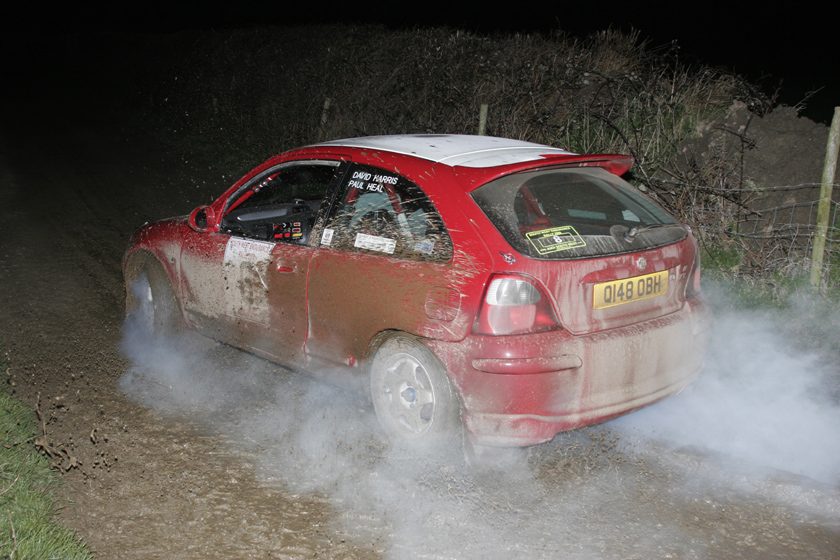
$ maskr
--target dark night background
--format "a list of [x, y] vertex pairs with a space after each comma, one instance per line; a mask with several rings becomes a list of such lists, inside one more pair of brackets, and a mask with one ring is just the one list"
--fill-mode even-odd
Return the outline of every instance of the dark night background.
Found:
[[27, 67], [27, 52], [21, 45], [30, 47], [34, 69], [59, 36], [82, 37], [113, 33], [149, 33], [162, 34], [191, 29], [217, 29], [314, 23], [375, 23], [391, 28], [445, 26], [483, 33], [546, 33], [558, 30], [581, 36], [610, 27], [627, 31], [635, 29], [654, 46], [678, 46], [682, 60], [723, 68], [741, 74], [784, 105], [803, 105], [803, 115], [825, 123], [830, 122], [833, 107], [840, 104], [840, 64], [836, 61], [840, 46], [835, 19], [826, 11], [808, 3], [775, 2], [749, 3], [670, 2], [666, 3], [564, 3], [561, 10], [558, 4], [511, 4], [495, 8], [440, 7], [436, 4], [403, 4], [398, 12], [389, 4], [305, 4], [237, 2], [184, 5], [156, 2], [65, 5], [48, 9], [39, 4], [0, 7], [0, 23], [6, 55], [14, 59], [3, 64]]
[[[43, 419], [39, 438], [66, 463], [61, 516], [102, 558], [287, 556], [369, 558], [374, 554], [404, 556], [421, 544], [428, 555], [551, 557], [832, 558], [840, 551], [837, 432], [840, 389], [836, 383], [840, 326], [837, 305], [805, 296], [801, 277], [825, 151], [826, 128], [765, 101], [803, 107], [802, 115], [826, 124], [840, 101], [840, 22], [803, 2], [715, 3], [510, 2], [466, 8], [425, 3], [316, 2], [136, 3], [46, 3], [16, 0], [0, 7], [0, 378]], [[123, 334], [125, 293], [121, 258], [140, 225], [209, 203], [255, 165], [284, 149], [324, 139], [384, 133], [476, 131], [478, 102], [493, 107], [487, 133], [599, 150], [649, 146], [630, 177], [692, 228], [700, 240], [710, 288], [721, 278], [734, 280], [731, 295], [709, 295], [720, 316], [716, 322], [709, 385], [640, 423], [638, 438], [602, 430], [568, 434], [530, 457], [526, 480], [518, 472], [462, 477], [458, 469], [391, 453], [367, 437], [367, 420], [355, 419], [365, 399], [309, 387], [214, 343], [175, 354], [142, 344], [131, 352]], [[575, 41], [548, 36], [559, 31], [583, 39], [610, 27], [626, 34], [600, 34], [631, 51], [628, 57], [606, 45], [606, 79], [582, 80], [596, 66]], [[834, 236], [827, 262], [832, 294], [840, 282], [840, 244]], [[574, 122], [574, 109], [597, 103], [596, 110]], [[612, 108], [628, 132], [629, 140], [609, 120]], [[631, 29], [648, 41], [643, 47], [626, 37]], [[595, 141], [567, 145], [591, 132]]]

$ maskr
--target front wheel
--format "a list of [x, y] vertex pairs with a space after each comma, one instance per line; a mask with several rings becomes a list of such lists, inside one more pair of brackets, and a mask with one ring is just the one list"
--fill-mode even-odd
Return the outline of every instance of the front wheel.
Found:
[[174, 334], [181, 328], [183, 321], [179, 305], [173, 291], [168, 277], [161, 266], [153, 257], [144, 255], [135, 258], [127, 270], [126, 279], [126, 314], [128, 322], [145, 334], [151, 336], [166, 336]]
[[437, 443], [446, 438], [457, 435], [460, 421], [460, 408], [457, 396], [444, 367], [436, 356], [420, 340], [404, 335], [397, 335], [387, 340], [377, 351], [372, 362], [370, 375], [372, 400], [378, 421], [390, 438], [397, 442], [420, 442]]

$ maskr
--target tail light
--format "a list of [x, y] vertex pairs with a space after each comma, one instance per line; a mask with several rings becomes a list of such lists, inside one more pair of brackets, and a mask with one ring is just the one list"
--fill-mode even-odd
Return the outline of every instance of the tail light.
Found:
[[558, 324], [549, 300], [545, 296], [533, 280], [521, 276], [511, 275], [498, 275], [490, 278], [473, 331], [478, 334], [501, 335], [537, 332], [556, 328]]
[[695, 256], [690, 275], [686, 287], [686, 298], [695, 298], [699, 296], [701, 291], [701, 261], [699, 244], [695, 241], [694, 245], [695, 251]]

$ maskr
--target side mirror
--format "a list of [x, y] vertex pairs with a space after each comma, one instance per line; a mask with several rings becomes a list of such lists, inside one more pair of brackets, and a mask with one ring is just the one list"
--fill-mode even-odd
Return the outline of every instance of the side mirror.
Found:
[[217, 224], [214, 210], [208, 205], [196, 207], [190, 214], [188, 220], [188, 225], [194, 230], [200, 232], [204, 232], [213, 230]]

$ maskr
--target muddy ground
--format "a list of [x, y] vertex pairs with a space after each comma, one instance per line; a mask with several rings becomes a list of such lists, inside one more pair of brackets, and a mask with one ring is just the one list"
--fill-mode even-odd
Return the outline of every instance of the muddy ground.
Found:
[[[840, 558], [840, 488], [831, 456], [824, 470], [787, 470], [788, 463], [752, 468], [734, 454], [633, 435], [618, 423], [571, 433], [527, 452], [506, 470], [466, 470], [455, 455], [433, 457], [390, 448], [380, 437], [364, 398], [318, 383], [211, 341], [192, 337], [155, 343], [124, 337], [121, 256], [131, 232], [145, 221], [186, 212], [213, 193], [222, 191], [242, 168], [222, 177], [210, 153], [185, 158], [133, 129], [106, 122], [74, 122], [65, 116], [35, 117], [18, 106], [3, 111], [0, 132], [0, 339], [8, 368], [5, 375], [15, 394], [41, 412], [52, 448], [67, 452], [56, 461], [64, 473], [61, 519], [83, 537], [98, 558], [748, 558]], [[836, 452], [836, 443], [827, 440], [820, 456]], [[834, 408], [821, 418], [836, 418]]]

